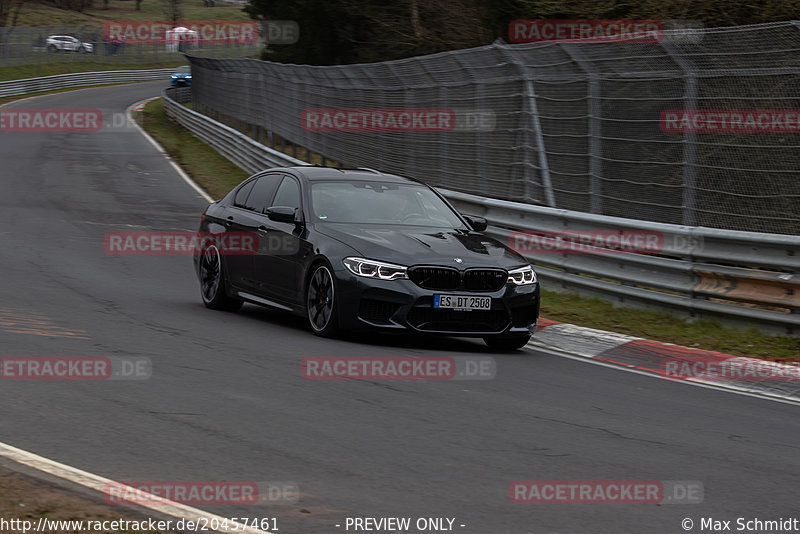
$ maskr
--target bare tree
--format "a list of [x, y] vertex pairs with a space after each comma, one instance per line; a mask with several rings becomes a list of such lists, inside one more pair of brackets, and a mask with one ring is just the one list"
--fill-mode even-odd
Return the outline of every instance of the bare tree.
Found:
[[179, 21], [182, 19], [182, 11], [181, 0], [163, 0], [164, 4], [164, 12], [167, 19], [171, 22], [173, 27], [177, 26]]
[[0, 0], [0, 27], [15, 26], [22, 6], [22, 0]]
[[16, 25], [20, 10], [22, 6], [22, 0], [0, 0], [0, 45], [4, 45], [9, 38], [13, 29], [12, 27]]

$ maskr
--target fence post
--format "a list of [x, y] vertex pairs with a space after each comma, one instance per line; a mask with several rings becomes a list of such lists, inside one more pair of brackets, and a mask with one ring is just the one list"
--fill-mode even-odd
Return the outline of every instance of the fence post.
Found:
[[[557, 207], [552, 186], [548, 160], [539, 116], [533, 77], [528, 75], [526, 66], [520, 62], [505, 44], [497, 43], [496, 45], [503, 56], [515, 65], [525, 86], [525, 100], [530, 118], [534, 136], [534, 140], [538, 154], [542, 184], [545, 195], [546, 204], [551, 207]], [[524, 122], [525, 118], [524, 108], [521, 117], [521, 126], [525, 132], [524, 165], [523, 178], [525, 185], [525, 197], [530, 199], [529, 187], [532, 182], [531, 171], [534, 165], [530, 162], [527, 138], [527, 126]]]
[[[683, 154], [684, 161], [683, 184], [682, 219], [682, 224], [688, 226], [696, 226], [696, 191], [697, 169], [697, 134], [693, 132], [684, 133]], [[684, 95], [683, 100], [685, 109], [692, 110], [697, 109], [697, 78], [694, 66], [673, 43], [669, 41], [666, 34], [660, 43], [662, 47], [685, 73]]]
[[[442, 186], [450, 187], [450, 182], [447, 177], [448, 173], [448, 144], [445, 142], [448, 132], [440, 131], [438, 136], [439, 138], [439, 153], [440, 169], [442, 177]], [[448, 92], [448, 88], [442, 84], [439, 88], [439, 102], [443, 108], [447, 109], [449, 105]]]
[[596, 214], [603, 214], [603, 171], [602, 148], [602, 110], [600, 105], [601, 91], [600, 80], [594, 66], [585, 56], [578, 45], [562, 43], [561, 47], [580, 68], [586, 73], [588, 82], [589, 147], [589, 164], [591, 200], [590, 212]]

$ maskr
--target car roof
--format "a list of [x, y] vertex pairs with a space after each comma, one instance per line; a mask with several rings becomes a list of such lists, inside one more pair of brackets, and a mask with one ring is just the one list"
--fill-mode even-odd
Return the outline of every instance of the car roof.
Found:
[[303, 176], [310, 181], [314, 182], [325, 181], [362, 181], [420, 185], [424, 185], [420, 181], [410, 178], [382, 172], [367, 168], [344, 168], [326, 167], [315, 165], [288, 167], [283, 170], [290, 170]]

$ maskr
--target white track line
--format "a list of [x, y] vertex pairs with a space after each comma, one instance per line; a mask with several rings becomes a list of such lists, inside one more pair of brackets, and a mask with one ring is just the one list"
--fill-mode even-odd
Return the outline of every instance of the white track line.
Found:
[[[0, 442], [0, 456], [21, 464], [79, 485], [105, 494], [109, 485], [124, 489], [130, 487], [106, 478], [63, 464], [54, 461]], [[178, 520], [183, 519], [196, 522], [201, 519], [209, 521], [205, 524], [211, 525], [213, 520], [219, 521], [220, 526], [227, 522], [228, 527], [210, 531], [223, 533], [234, 532], [249, 534], [272, 534], [272, 533], [244, 525], [201, 510], [165, 499], [137, 489], [131, 488], [143, 502], [124, 503], [130, 505], [146, 509], [172, 517]]]
[[793, 405], [800, 406], [800, 401], [793, 397], [788, 397], [750, 390], [733, 386], [714, 383], [691, 381], [667, 377], [651, 372], [639, 369], [626, 367], [622, 364], [615, 364], [563, 351], [555, 347], [539, 343], [533, 340], [524, 348], [545, 353], [555, 356], [636, 374], [666, 381], [741, 395], [759, 399]]
[[205, 199], [209, 202], [215, 201], [210, 195], [195, 182], [191, 178], [174, 160], [155, 139], [150, 136], [132, 117], [132, 112], [133, 108], [162, 97], [154, 97], [134, 103], [126, 109], [127, 120], [132, 123], [147, 140], [161, 153], [162, 153], [184, 181]]

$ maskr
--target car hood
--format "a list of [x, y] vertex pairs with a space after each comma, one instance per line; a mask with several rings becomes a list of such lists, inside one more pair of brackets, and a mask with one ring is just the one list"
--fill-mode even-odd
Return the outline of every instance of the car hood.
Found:
[[[462, 269], [473, 267], [500, 267], [506, 269], [515, 268], [527, 262], [523, 258], [503, 245], [499, 241], [477, 232], [447, 228], [411, 226], [362, 226], [353, 224], [328, 223], [315, 225], [316, 231], [343, 242], [359, 252], [363, 257], [408, 266], [424, 264], [450, 266]], [[460, 264], [455, 258], [462, 259]]]

